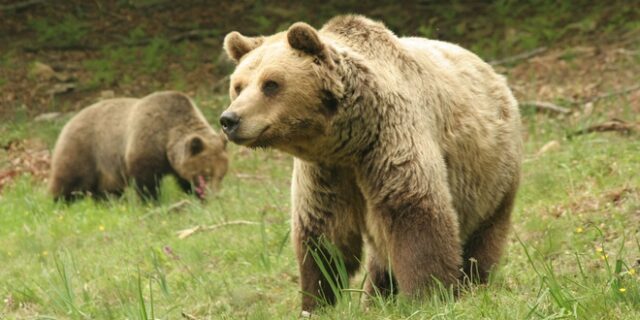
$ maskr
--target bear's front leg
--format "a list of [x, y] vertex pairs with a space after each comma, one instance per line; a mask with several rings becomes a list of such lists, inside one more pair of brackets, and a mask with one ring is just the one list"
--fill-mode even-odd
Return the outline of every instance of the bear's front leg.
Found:
[[418, 202], [406, 208], [404, 212], [389, 208], [386, 214], [398, 214], [390, 227], [390, 252], [392, 269], [399, 288], [400, 293], [411, 296], [420, 296], [426, 292], [436, 288], [439, 282], [446, 288], [456, 283], [460, 275], [460, 268], [462, 263], [461, 250], [456, 222], [448, 216], [431, 207], [426, 202]]
[[390, 268], [389, 260], [387, 256], [382, 256], [371, 243], [373, 242], [370, 238], [367, 242], [369, 243], [366, 250], [368, 259], [367, 266], [367, 276], [368, 280], [365, 284], [365, 291], [370, 297], [378, 296], [385, 298], [397, 294], [398, 288], [397, 282]]
[[150, 200], [154, 201], [158, 200], [160, 183], [163, 169], [157, 166], [154, 161], [143, 158], [133, 158], [127, 160], [126, 166], [127, 174], [133, 181], [134, 185], [139, 196], [145, 201]]
[[191, 182], [176, 175], [176, 177], [175, 177], [178, 184], [178, 185], [183, 192], [190, 195], [194, 194], [195, 191], [192, 182]]
[[334, 304], [341, 289], [348, 285], [348, 279], [339, 276], [343, 270], [350, 278], [359, 268], [362, 249], [362, 237], [360, 228], [364, 212], [364, 201], [353, 179], [353, 174], [346, 169], [324, 168], [295, 159], [292, 183], [292, 238], [299, 266], [302, 298], [302, 310], [309, 312], [324, 304]]
[[[456, 283], [459, 276], [462, 263], [462, 247], [460, 242], [457, 215], [453, 208], [446, 178], [446, 171], [442, 157], [426, 154], [413, 154], [408, 150], [394, 154], [402, 155], [400, 159], [376, 159], [359, 171], [360, 183], [365, 194], [371, 211], [368, 215], [369, 224], [377, 226], [373, 235], [384, 248], [383, 253], [389, 258], [393, 276], [397, 282], [399, 294], [415, 297], [422, 295], [437, 287], [439, 283], [447, 287]], [[384, 269], [384, 265], [379, 263], [372, 266]], [[423, 148], [434, 153], [435, 148]]]

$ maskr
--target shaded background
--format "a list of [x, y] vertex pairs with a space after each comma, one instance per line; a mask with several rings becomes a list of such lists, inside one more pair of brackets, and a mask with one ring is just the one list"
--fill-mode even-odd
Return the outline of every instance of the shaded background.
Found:
[[415, 35], [459, 43], [488, 60], [500, 59], [543, 47], [565, 48], [585, 44], [598, 48], [613, 43], [637, 42], [640, 17], [640, 2], [636, 1], [445, 1], [329, 1], [169, 1], [162, 0], [74, 1], [26, 0], [22, 1], [0, 1], [0, 117], [7, 118], [19, 113], [32, 117], [45, 112], [76, 110], [101, 98], [124, 95], [140, 96], [159, 89], [177, 89], [195, 95], [225, 92], [226, 84], [223, 77], [233, 69], [220, 54], [222, 39], [227, 32], [237, 30], [247, 35], [269, 34], [286, 29], [292, 22], [305, 21], [319, 28], [329, 18], [342, 13], [360, 13], [381, 20], [398, 35]]

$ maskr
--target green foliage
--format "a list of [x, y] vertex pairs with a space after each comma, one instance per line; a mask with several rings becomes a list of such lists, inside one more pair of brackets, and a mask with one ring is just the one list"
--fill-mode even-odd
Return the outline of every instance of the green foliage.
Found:
[[130, 6], [136, 8], [145, 8], [152, 7], [158, 5], [164, 4], [168, 2], [167, 0], [119, 0], [118, 3], [121, 6]]
[[[470, 48], [484, 58], [491, 59], [510, 55], [555, 43], [573, 43], [594, 35], [597, 31], [600, 35], [621, 36], [617, 33], [630, 32], [637, 29], [640, 15], [640, 8], [624, 1], [610, 2], [568, 1], [539, 0], [526, 2], [509, 0], [496, 0], [483, 3], [469, 3], [464, 1], [442, 4], [435, 2], [424, 4], [429, 13], [427, 21], [420, 24], [417, 29], [419, 35], [456, 42]], [[401, 34], [416, 34], [411, 30], [406, 30], [406, 26], [398, 25]], [[604, 33], [600, 32], [602, 28], [607, 28]]]
[[66, 15], [61, 21], [42, 18], [30, 20], [29, 23], [30, 27], [36, 32], [36, 41], [40, 44], [50, 45], [58, 47], [71, 46], [80, 44], [89, 31], [88, 23], [79, 19], [72, 15]]
[[153, 38], [149, 44], [143, 48], [142, 53], [142, 60], [146, 71], [152, 73], [158, 71], [162, 67], [165, 60], [165, 55], [170, 52], [171, 47], [169, 41], [165, 39], [161, 38]]
[[129, 44], [134, 44], [141, 41], [145, 40], [148, 36], [144, 29], [140, 26], [137, 26], [129, 32], [128, 36], [125, 40], [124, 38], [124, 43]]

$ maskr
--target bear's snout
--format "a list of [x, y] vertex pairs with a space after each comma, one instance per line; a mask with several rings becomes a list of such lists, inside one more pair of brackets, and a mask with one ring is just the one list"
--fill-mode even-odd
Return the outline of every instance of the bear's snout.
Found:
[[226, 112], [223, 112], [220, 118], [220, 123], [225, 134], [229, 135], [235, 131], [239, 125], [240, 121], [240, 117], [234, 112], [228, 111], [224, 111]]

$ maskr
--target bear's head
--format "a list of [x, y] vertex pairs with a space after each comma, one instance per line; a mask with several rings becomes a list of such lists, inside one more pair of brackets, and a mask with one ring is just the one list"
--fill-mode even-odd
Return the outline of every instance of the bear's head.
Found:
[[199, 132], [186, 135], [179, 138], [174, 143], [170, 144], [168, 152], [168, 158], [171, 165], [178, 175], [192, 184], [193, 190], [199, 198], [203, 198], [209, 192], [213, 193], [219, 190], [221, 182], [227, 171], [228, 165], [228, 159], [226, 151], [226, 139], [221, 135], [216, 134], [213, 132]]
[[229, 57], [237, 63], [236, 69], [230, 78], [230, 92], [231, 104], [221, 116], [220, 122], [227, 137], [235, 143], [253, 148], [260, 147], [273, 147], [302, 158], [313, 159], [325, 147], [330, 145], [331, 123], [338, 110], [338, 101], [343, 89], [340, 77], [336, 71], [339, 60], [338, 54], [327, 41], [321, 39], [320, 35], [313, 27], [300, 22], [292, 25], [288, 31], [265, 37], [246, 37], [237, 32], [231, 32], [225, 37], [224, 47]]

